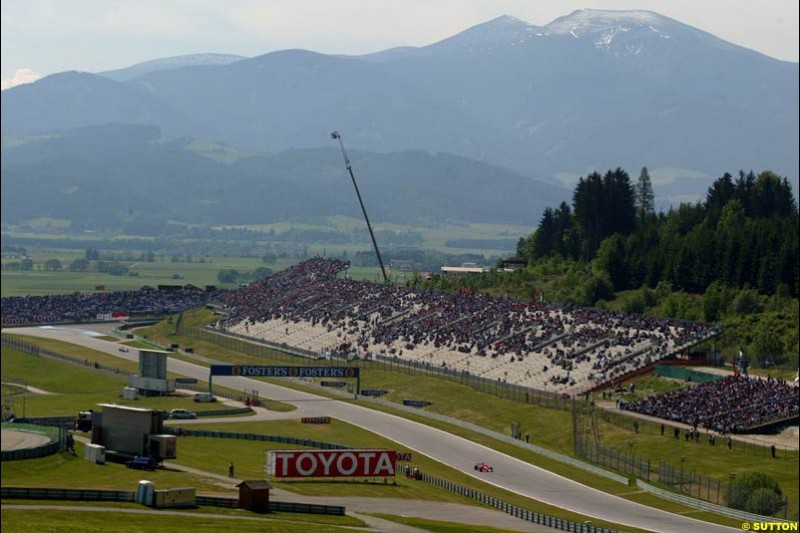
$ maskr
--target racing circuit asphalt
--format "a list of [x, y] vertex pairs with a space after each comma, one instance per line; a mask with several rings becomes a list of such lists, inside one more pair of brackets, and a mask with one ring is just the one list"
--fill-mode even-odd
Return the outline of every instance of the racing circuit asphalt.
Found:
[[[729, 532], [735, 529], [663, 511], [605, 493], [463, 438], [423, 424], [360, 406], [243, 377], [215, 377], [213, 383], [235, 389], [256, 389], [262, 397], [302, 406], [302, 416], [330, 416], [371, 431], [469, 475], [496, 486], [548, 504], [588, 516], [627, 526], [665, 533], [682, 533], [686, 531]], [[139, 361], [135, 352], [125, 353], [119, 352], [119, 344], [101, 339], [84, 329], [76, 327], [8, 328], [3, 332], [56, 339], [80, 345], [130, 360]], [[168, 371], [205, 381], [209, 374], [208, 368], [175, 359], [168, 358]], [[495, 467], [492, 474], [477, 474], [472, 467], [479, 462], [485, 462]]]

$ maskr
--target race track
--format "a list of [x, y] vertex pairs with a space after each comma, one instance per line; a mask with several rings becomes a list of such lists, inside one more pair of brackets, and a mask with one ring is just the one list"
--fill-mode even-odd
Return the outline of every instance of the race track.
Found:
[[[632, 527], [666, 533], [682, 533], [686, 531], [729, 532], [733, 529], [658, 510], [599, 491], [468, 440], [416, 422], [363, 407], [242, 377], [214, 377], [214, 383], [235, 389], [257, 389], [261, 396], [302, 406], [303, 416], [330, 416], [369, 430], [463, 472], [499, 487], [542, 502], [588, 516]], [[82, 329], [69, 327], [51, 328], [15, 328], [3, 332], [58, 339], [131, 360], [137, 360], [136, 353], [120, 353], [118, 344], [99, 339]], [[170, 358], [168, 364], [168, 371], [203, 381], [208, 379], [208, 368]], [[472, 467], [481, 460], [494, 466], [494, 474], [477, 474]]]
[[31, 432], [8, 430], [4, 429], [0, 432], [1, 436], [1, 447], [2, 451], [8, 451], [35, 447], [47, 444], [51, 439], [46, 435]]

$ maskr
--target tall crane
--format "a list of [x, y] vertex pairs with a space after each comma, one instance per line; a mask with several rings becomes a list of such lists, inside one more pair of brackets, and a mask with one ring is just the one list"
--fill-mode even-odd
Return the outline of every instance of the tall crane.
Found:
[[337, 131], [331, 132], [331, 139], [338, 140], [347, 169], [349, 173], [358, 198], [359, 203], [367, 225], [369, 232], [381, 270], [385, 284], [390, 282], [386, 272], [374, 235], [366, 210], [355, 179], [350, 161], [345, 150], [341, 136]]

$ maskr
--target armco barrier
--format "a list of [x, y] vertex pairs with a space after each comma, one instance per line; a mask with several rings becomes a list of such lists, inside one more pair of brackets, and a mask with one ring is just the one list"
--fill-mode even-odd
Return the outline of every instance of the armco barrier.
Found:
[[9, 487], [2, 487], [0, 490], [0, 498], [5, 499], [57, 500], [86, 501], [113, 501], [134, 502], [135, 493], [132, 491], [98, 490], [47, 488]]
[[653, 486], [643, 481], [637, 479], [637, 486], [646, 492], [653, 494], [662, 498], [696, 508], [748, 522], [780, 522], [793, 523], [793, 521], [767, 516], [758, 515], [693, 498], [679, 494]]
[[292, 513], [317, 514], [341, 516], [345, 516], [345, 507], [341, 506], [335, 506], [312, 504], [275, 501], [269, 501], [269, 510], [272, 511]]
[[209, 496], [197, 495], [194, 502], [199, 506], [210, 506], [232, 508], [238, 507], [238, 499], [236, 498], [215, 496]]
[[[131, 491], [71, 489], [48, 488], [8, 487], [1, 487], [0, 492], [1, 499], [57, 500], [82, 501], [104, 501], [131, 502], [135, 501], [135, 492]], [[345, 515], [345, 507], [313, 504], [274, 501], [269, 501], [269, 511], [295, 513], [331, 515], [341, 516]], [[197, 495], [195, 501], [198, 506], [211, 506], [233, 508], [238, 507], [238, 498]]]
[[[275, 442], [302, 446], [321, 449], [350, 449], [353, 447], [344, 445], [308, 439], [301, 439], [292, 437], [246, 433], [200, 430], [187, 429], [181, 428], [180, 436], [198, 437], [219, 438], [262, 441], [267, 442]], [[166, 432], [176, 433], [175, 428], [165, 428]]]
[[[70, 428], [72, 427], [75, 417], [30, 417], [26, 418], [16, 418], [12, 424], [30, 424], [36, 426], [60, 427], [66, 426]], [[44, 428], [37, 430], [40, 432], [47, 432]], [[8, 426], [3, 425], [4, 429]]]
[[54, 454], [61, 450], [66, 434], [62, 427], [43, 426], [26, 423], [20, 423], [16, 422], [7, 422], [2, 424], [2, 429], [7, 430], [19, 431], [42, 434], [48, 437], [51, 441], [36, 447], [13, 450], [3, 450], [0, 454], [1, 461], [10, 461], [30, 459], [42, 457]]
[[212, 410], [199, 411], [195, 411], [195, 412], [199, 419], [201, 417], [220, 416], [233, 415], [249, 413], [253, 411], [251, 407], [244, 407], [240, 408], [235, 408]]
[[[342, 506], [334, 506], [314, 504], [286, 502], [278, 501], [269, 501], [268, 508], [270, 512], [279, 512], [344, 516], [346, 508]], [[234, 508], [238, 507], [238, 498], [211, 496], [202, 496], [198, 495], [195, 500], [196, 504], [200, 506], [212, 506]]]
[[22, 460], [38, 458], [54, 454], [60, 450], [60, 442], [49, 442], [49, 443], [33, 448], [28, 448], [16, 450], [3, 450], [0, 454], [0, 458], [3, 462], [8, 461]]

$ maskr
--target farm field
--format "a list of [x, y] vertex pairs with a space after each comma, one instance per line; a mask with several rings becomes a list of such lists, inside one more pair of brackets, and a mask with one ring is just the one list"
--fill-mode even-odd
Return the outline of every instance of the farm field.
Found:
[[[219, 282], [217, 275], [220, 270], [235, 269], [241, 272], [251, 272], [260, 267], [266, 267], [276, 271], [286, 268], [301, 259], [280, 257], [272, 264], [264, 264], [260, 257], [246, 257], [211, 255], [197, 255], [192, 263], [172, 261], [172, 253], [164, 251], [156, 252], [154, 263], [122, 259], [141, 255], [122, 244], [128, 239], [152, 239], [133, 236], [104, 236], [68, 233], [69, 221], [40, 219], [29, 222], [25, 231], [9, 231], [9, 236], [24, 239], [35, 239], [36, 245], [25, 246], [34, 264], [33, 271], [3, 269], [0, 287], [3, 296], [16, 296], [94, 291], [96, 286], [104, 285], [106, 291], [135, 290], [145, 285], [172, 284], [193, 284], [199, 287], [213, 285], [223, 288], [234, 288], [236, 284]], [[501, 224], [463, 223], [432, 223], [425, 225], [402, 225], [387, 223], [375, 223], [374, 231], [418, 232], [423, 240], [410, 248], [433, 250], [448, 254], [481, 254], [484, 258], [513, 255], [513, 246], [493, 247], [492, 243], [502, 241], [509, 243], [531, 232], [530, 227]], [[333, 216], [310, 222], [281, 222], [270, 224], [235, 226], [221, 226], [217, 228], [239, 228], [256, 231], [262, 245], [270, 245], [270, 231], [277, 233], [293, 230], [337, 231], [348, 234], [366, 229], [363, 220], [341, 216]], [[81, 243], [85, 242], [87, 247], [103, 238], [103, 253], [114, 252], [115, 260], [139, 274], [118, 276], [97, 272], [70, 272], [67, 267], [75, 260], [83, 258], [85, 253]], [[363, 242], [335, 243], [306, 242], [288, 243], [307, 246], [307, 254], [332, 257], [351, 256], [357, 252], [373, 251], [367, 239]], [[355, 279], [381, 281], [379, 267], [353, 267], [347, 274]], [[402, 282], [411, 277], [409, 272], [393, 271], [390, 276], [394, 282]], [[63, 269], [53, 271], [43, 269], [44, 261], [60, 260]], [[173, 245], [201, 246], [206, 241], [176, 240]], [[60, 248], [55, 244], [69, 238], [77, 248]], [[394, 245], [382, 243], [377, 239], [383, 254], [395, 249]], [[3, 259], [4, 266], [15, 260]], [[459, 245], [471, 240], [470, 247]]]

